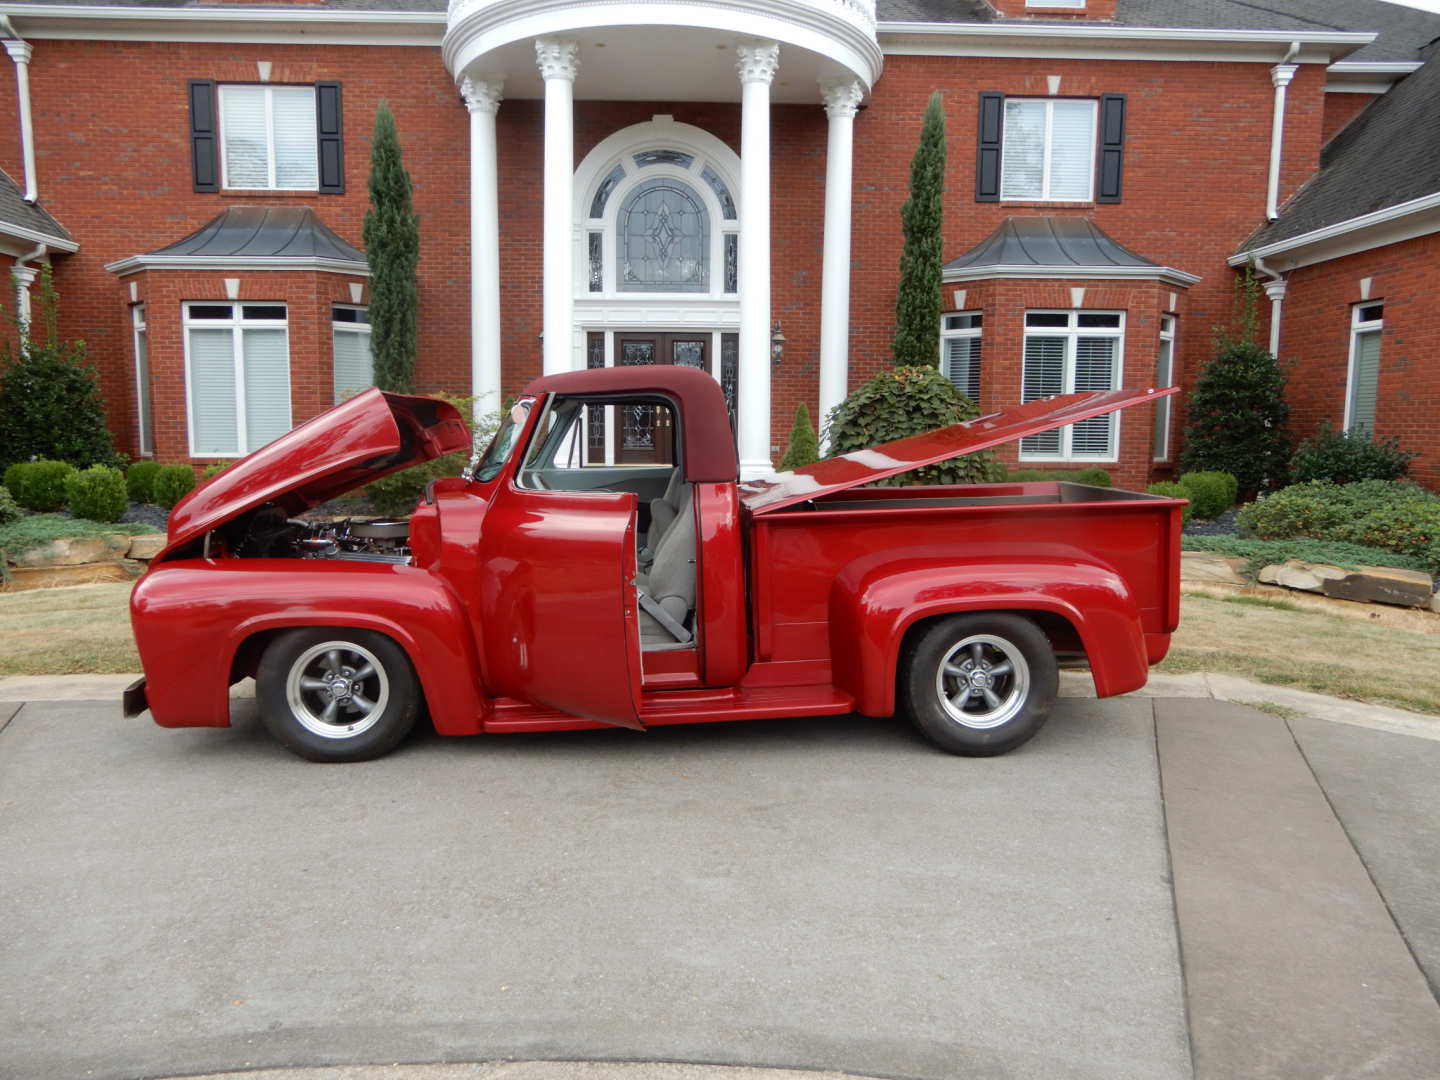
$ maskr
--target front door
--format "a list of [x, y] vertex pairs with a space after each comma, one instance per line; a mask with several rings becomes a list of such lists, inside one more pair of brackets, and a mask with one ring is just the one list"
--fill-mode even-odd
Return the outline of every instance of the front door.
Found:
[[[710, 333], [616, 333], [614, 365], [677, 364], [710, 371]], [[645, 404], [623, 407], [616, 453], [616, 464], [668, 464], [674, 461], [674, 433], [669, 412]]]

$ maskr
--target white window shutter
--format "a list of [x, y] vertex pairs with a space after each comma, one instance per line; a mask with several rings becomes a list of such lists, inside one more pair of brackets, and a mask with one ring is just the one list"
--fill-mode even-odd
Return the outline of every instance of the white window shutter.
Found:
[[[1064, 364], [1066, 343], [1064, 338], [1035, 336], [1025, 338], [1024, 365], [1022, 380], [1022, 403], [1064, 392]], [[1021, 449], [1025, 454], [1058, 455], [1061, 451], [1061, 434], [1059, 430], [1053, 430], [1022, 439]]]
[[1350, 430], [1361, 428], [1374, 432], [1381, 338], [1381, 332], [1377, 330], [1357, 334], [1355, 338], [1354, 355], [1354, 366], [1350, 391]]
[[233, 454], [239, 451], [233, 339], [232, 330], [192, 328], [189, 333], [191, 440], [196, 455]]
[[275, 180], [277, 188], [314, 189], [318, 188], [317, 137], [314, 88], [310, 87], [272, 87], [275, 166]]
[[268, 144], [264, 86], [225, 86], [221, 88], [221, 124], [225, 158], [225, 186], [229, 188], [250, 188], [261, 189], [269, 187]]
[[365, 333], [335, 330], [333, 334], [334, 344], [334, 401], [338, 403], [357, 392], [374, 385], [373, 362], [370, 345], [370, 334]]
[[[1081, 337], [1076, 343], [1074, 391], [1079, 392], [1114, 390], [1115, 370], [1118, 342], [1115, 338]], [[1071, 453], [1076, 456], [1095, 457], [1113, 457], [1114, 413], [1106, 415], [1078, 422], [1071, 429]]]
[[1046, 103], [1041, 101], [1007, 101], [1005, 103], [1005, 121], [1002, 154], [1001, 196], [1007, 199], [1039, 199], [1043, 197]]
[[284, 329], [248, 329], [243, 330], [243, 348], [245, 367], [245, 389], [248, 445], [245, 452], [253, 452], [291, 429], [290, 384], [287, 333]]
[[1050, 187], [1047, 197], [1054, 200], [1087, 201], [1091, 198], [1091, 177], [1095, 152], [1095, 106], [1090, 101], [1054, 101], [1052, 105], [1053, 111], [1050, 148]]

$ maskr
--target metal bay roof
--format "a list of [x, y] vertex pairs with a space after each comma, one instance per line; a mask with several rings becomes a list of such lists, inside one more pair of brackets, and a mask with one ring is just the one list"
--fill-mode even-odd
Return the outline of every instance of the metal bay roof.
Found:
[[1120, 245], [1088, 218], [1072, 216], [1027, 216], [1006, 218], [983, 242], [943, 266], [944, 281], [978, 280], [999, 277], [1039, 277], [1160, 279], [1188, 286], [1200, 278], [1153, 262]]
[[241, 206], [230, 207], [196, 231], [167, 246], [109, 264], [106, 269], [120, 273], [152, 268], [249, 267], [271, 269], [312, 269], [366, 275], [368, 271], [365, 254], [338, 236], [309, 207], [262, 207]]

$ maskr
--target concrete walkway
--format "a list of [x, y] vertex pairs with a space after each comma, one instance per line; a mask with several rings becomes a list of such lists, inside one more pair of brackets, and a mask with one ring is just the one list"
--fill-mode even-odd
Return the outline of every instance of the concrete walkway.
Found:
[[242, 700], [231, 729], [166, 731], [120, 717], [116, 700], [0, 704], [0, 897], [8, 940], [0, 958], [0, 1078], [213, 1076], [223, 1069], [271, 1080], [780, 1080], [785, 1069], [932, 1080], [959, 1078], [1427, 1077], [1440, 1057], [1440, 839], [1440, 742], [1347, 724], [1272, 715], [1202, 697], [1107, 700], [1066, 699], [1034, 742], [1000, 759], [958, 759], [935, 752], [898, 722], [851, 718], [457, 740], [420, 736], [392, 757], [358, 766], [310, 766], [275, 747]]

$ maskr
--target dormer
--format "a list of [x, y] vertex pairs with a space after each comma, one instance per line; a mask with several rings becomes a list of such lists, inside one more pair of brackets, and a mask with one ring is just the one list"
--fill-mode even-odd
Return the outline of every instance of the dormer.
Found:
[[1083, 21], [1114, 21], [1117, 0], [987, 0], [1000, 17], [1008, 19], [1023, 18], [1042, 20], [1071, 19]]

